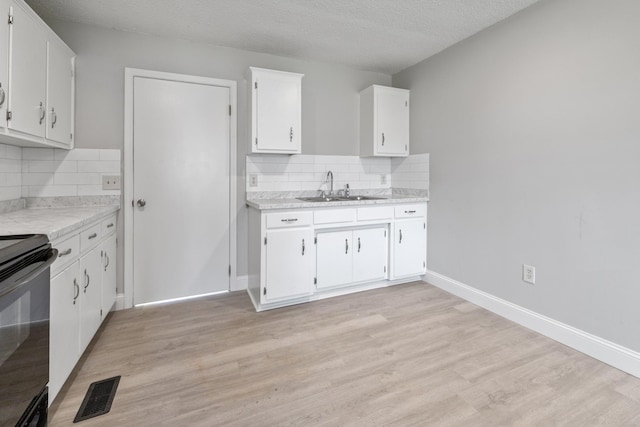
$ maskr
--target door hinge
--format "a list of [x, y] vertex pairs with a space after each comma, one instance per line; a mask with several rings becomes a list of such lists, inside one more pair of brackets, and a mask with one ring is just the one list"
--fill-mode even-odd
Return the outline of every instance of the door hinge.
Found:
[[102, 308], [100, 311], [100, 315], [102, 319], [103, 312]]
[[232, 107], [233, 106], [229, 105], [229, 116], [233, 115], [232, 114]]
[[266, 295], [267, 293], [267, 288], [265, 288], [267, 287], [263, 288], [263, 295]]
[[423, 262], [423, 268], [426, 268], [426, 262]]
[[384, 273], [386, 273], [387, 269], [386, 270], [386, 266], [384, 266]]
[[267, 245], [267, 238], [265, 235], [264, 240], [264, 245]]
[[385, 228], [384, 233], [384, 237], [387, 237], [387, 231]]
[[8, 23], [11, 24], [15, 23], [14, 22], [14, 17], [13, 15], [9, 15], [8, 19]]
[[73, 138], [73, 133], [70, 133], [70, 139], [72, 142]]
[[258, 139], [256, 136], [255, 141], [256, 146], [258, 143]]
[[423, 227], [426, 231], [426, 223], [427, 222], [423, 223]]
[[408, 107], [408, 101], [405, 101], [405, 107]]
[[229, 265], [229, 267], [228, 272], [230, 278], [231, 276], [231, 265]]
[[317, 284], [317, 277], [314, 277], [314, 284]]
[[406, 152], [408, 148], [406, 144], [405, 146], [405, 150]]
[[314, 244], [317, 244], [317, 237], [318, 236], [314, 237]]
[[11, 120], [12, 118], [12, 113], [11, 111], [7, 111], [6, 114], [6, 118], [7, 120]]
[[258, 87], [258, 83], [257, 80], [254, 84], [255, 89], [259, 88]]

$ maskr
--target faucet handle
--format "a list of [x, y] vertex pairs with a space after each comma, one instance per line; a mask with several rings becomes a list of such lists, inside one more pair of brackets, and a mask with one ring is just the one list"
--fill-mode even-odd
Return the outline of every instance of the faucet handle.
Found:
[[344, 194], [347, 196], [345, 197], [350, 197], [350, 188], [349, 184], [346, 184], [346, 189], [345, 187]]

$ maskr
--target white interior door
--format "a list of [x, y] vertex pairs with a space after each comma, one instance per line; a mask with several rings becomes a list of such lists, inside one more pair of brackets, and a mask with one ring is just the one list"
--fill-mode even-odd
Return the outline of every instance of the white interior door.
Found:
[[231, 93], [229, 87], [143, 77], [133, 77], [133, 197], [144, 207], [133, 207], [133, 302], [140, 304], [229, 290], [230, 240], [229, 190], [230, 128], [229, 108]]

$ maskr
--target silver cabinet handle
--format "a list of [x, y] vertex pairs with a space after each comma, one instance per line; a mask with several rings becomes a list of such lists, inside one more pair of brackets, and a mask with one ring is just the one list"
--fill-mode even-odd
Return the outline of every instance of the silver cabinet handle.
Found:
[[70, 248], [69, 248], [64, 251], [60, 252], [59, 252], [58, 256], [59, 258], [65, 256], [70, 255], [72, 253], [72, 249]]
[[305, 241], [306, 240], [302, 239], [302, 256], [306, 255], [305, 254]]
[[348, 252], [349, 247], [348, 243], [348, 239], [345, 239], [345, 254], [349, 253]]
[[146, 202], [145, 199], [138, 199], [137, 201], [137, 205], [138, 207], [142, 207], [146, 206]]
[[104, 266], [104, 271], [107, 271], [107, 269], [110, 263], [110, 259], [106, 253], [105, 252], [105, 256], [106, 264]]
[[384, 147], [385, 139], [385, 135], [383, 131], [382, 136], [382, 144]]
[[114, 226], [114, 223], [111, 223], [107, 225], [107, 228], [110, 228]]
[[399, 233], [399, 244], [403, 243], [402, 242], [402, 231], [400, 228]]
[[40, 113], [39, 124], [42, 125], [44, 119], [46, 114], [45, 107], [44, 107], [42, 102], [40, 102], [39, 109], [40, 109]]
[[57, 121], [57, 115], [55, 112], [54, 108], [52, 106], [51, 111], [51, 119], [52, 121], [51, 126], [52, 130], [54, 128]]
[[73, 283], [75, 291], [75, 296], [74, 294], [73, 302], [74, 306], [76, 304], [76, 300], [78, 297], [80, 292], [80, 288], [77, 282], [77, 279], [74, 278]]
[[90, 278], [89, 273], [88, 275], [86, 268], [84, 271], [85, 280], [84, 293], [86, 293], [86, 290], [90, 283]]
[[0, 82], [0, 108], [4, 103], [6, 98], [6, 94], [4, 88], [2, 88], [2, 84]]
[[360, 252], [361, 248], [361, 241], [359, 236], [358, 238], [358, 252]]
[[293, 127], [291, 127], [290, 130], [290, 142], [294, 141], [293, 140]]
[[89, 240], [93, 239], [97, 237], [97, 233], [94, 233], [88, 236], [88, 240]]

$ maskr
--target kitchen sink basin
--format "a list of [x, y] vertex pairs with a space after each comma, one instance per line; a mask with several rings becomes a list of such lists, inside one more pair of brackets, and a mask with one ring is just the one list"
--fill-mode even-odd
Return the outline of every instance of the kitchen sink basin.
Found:
[[308, 197], [302, 197], [297, 199], [308, 202], [322, 202], [343, 201], [354, 201], [375, 200], [379, 200], [384, 199], [387, 197], [365, 196], [361, 195], [357, 196], [354, 196], [347, 197], [342, 196]]

